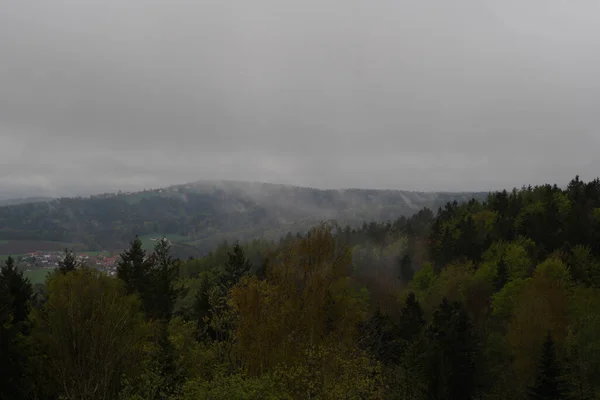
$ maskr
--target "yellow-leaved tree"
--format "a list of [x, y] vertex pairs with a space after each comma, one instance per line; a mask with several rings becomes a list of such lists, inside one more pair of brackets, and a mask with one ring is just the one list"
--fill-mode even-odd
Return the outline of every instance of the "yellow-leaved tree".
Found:
[[230, 305], [239, 314], [236, 335], [239, 356], [250, 376], [259, 376], [266, 373], [273, 373], [288, 390], [294, 392], [301, 391], [308, 398], [327, 398], [325, 393], [347, 392], [368, 398], [379, 390], [374, 383], [378, 378], [377, 365], [356, 348], [356, 330], [358, 323], [366, 319], [367, 293], [356, 286], [349, 275], [352, 259], [351, 249], [337, 244], [329, 227], [324, 225], [314, 229], [306, 236], [286, 246], [271, 257], [265, 282], [253, 277], [245, 278], [230, 291]]
[[56, 273], [47, 282], [47, 300], [43, 307], [34, 312], [34, 337], [44, 358], [47, 371], [54, 390], [58, 391], [61, 397], [67, 399], [114, 399], [119, 391], [122, 376], [136, 373], [138, 359], [148, 331], [144, 321], [139, 298], [135, 295], [127, 295], [123, 282], [94, 269], [82, 268], [64, 274]]
[[539, 357], [540, 346], [549, 330], [561, 351], [568, 331], [569, 317], [569, 297], [572, 286], [571, 275], [565, 264], [558, 259], [550, 258], [537, 266], [532, 279], [523, 282], [523, 286], [517, 291], [518, 296], [512, 306], [512, 316], [509, 323], [507, 335], [507, 340], [513, 351], [514, 359], [514, 366], [517, 379], [516, 385], [523, 390], [527, 385], [531, 384]]

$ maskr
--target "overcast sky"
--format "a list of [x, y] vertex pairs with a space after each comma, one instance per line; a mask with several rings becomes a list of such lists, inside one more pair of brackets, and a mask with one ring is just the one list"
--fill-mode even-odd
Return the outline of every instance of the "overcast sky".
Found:
[[349, 187], [397, 188], [411, 190], [485, 190], [548, 182], [564, 184], [577, 174], [587, 180], [600, 175], [600, 2], [596, 0], [409, 1], [393, 0], [239, 0], [190, 1], [176, 0], [63, 0], [43, 1], [2, 0], [0, 17], [0, 192], [38, 188], [61, 193], [152, 187], [204, 179], [254, 180], [330, 188]]

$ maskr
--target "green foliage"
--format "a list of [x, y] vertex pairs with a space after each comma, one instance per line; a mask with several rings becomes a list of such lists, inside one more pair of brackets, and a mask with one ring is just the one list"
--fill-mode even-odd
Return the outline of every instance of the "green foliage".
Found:
[[496, 271], [496, 275], [494, 281], [494, 286], [497, 291], [501, 290], [504, 286], [508, 282], [509, 278], [508, 268], [506, 263], [502, 257], [497, 266]]
[[[86, 250], [103, 249], [118, 250], [126, 248], [132, 237], [139, 234], [147, 246], [152, 242], [145, 239], [152, 235], [165, 236], [172, 241], [174, 254], [181, 258], [203, 254], [213, 249], [226, 238], [235, 238], [245, 241], [261, 237], [275, 240], [289, 232], [305, 232], [320, 222], [324, 211], [342, 223], [357, 227], [364, 221], [378, 220], [384, 221], [414, 214], [414, 206], [436, 208], [448, 201], [463, 199], [474, 195], [483, 199], [484, 193], [462, 194], [436, 193], [431, 195], [397, 191], [359, 190], [332, 191], [268, 184], [213, 182], [186, 185], [126, 194], [108, 194], [82, 198], [63, 198], [50, 201], [0, 207], [0, 239], [57, 241], [65, 243], [81, 243]], [[427, 224], [415, 224], [415, 229], [420, 229]]]
[[420, 270], [416, 272], [413, 278], [412, 283], [415, 289], [420, 291], [424, 291], [428, 290], [431, 286], [435, 279], [435, 273], [433, 267], [430, 263], [426, 263]]
[[406, 344], [402, 337], [400, 337], [400, 328], [396, 322], [388, 315], [383, 314], [380, 309], [377, 309], [372, 317], [360, 326], [359, 331], [359, 343], [362, 348], [368, 351], [379, 361], [385, 364], [397, 362], [401, 359], [403, 350]]
[[130, 243], [130, 248], [121, 254], [117, 266], [117, 277], [123, 280], [125, 283], [128, 293], [145, 293], [149, 284], [148, 279], [149, 271], [151, 267], [148, 259], [147, 261], [146, 253], [143, 249], [141, 240], [136, 236], [134, 240]]
[[492, 300], [492, 305], [493, 315], [506, 319], [510, 318], [513, 314], [516, 303], [517, 300], [529, 282], [531, 278], [526, 279], [515, 279], [507, 284], [498, 292], [493, 295]]
[[171, 318], [176, 302], [178, 295], [175, 285], [179, 272], [179, 260], [175, 259], [171, 256], [171, 247], [168, 241], [163, 239], [156, 244], [154, 251], [150, 258], [152, 267], [150, 275], [150, 280], [151, 288], [149, 297], [151, 298], [151, 310], [149, 313], [149, 317], [163, 320]]
[[426, 392], [421, 394], [422, 398], [439, 399], [469, 399], [474, 398], [477, 392], [477, 361], [479, 349], [479, 344], [465, 310], [459, 303], [449, 303], [445, 298], [433, 314], [432, 321], [421, 340], [417, 345], [419, 350], [411, 361], [420, 366], [420, 370], [423, 374], [424, 385], [422, 389]]
[[[208, 278], [205, 274], [200, 280], [199, 287], [196, 289], [192, 312], [197, 323], [197, 327], [200, 334], [209, 333], [210, 317], [211, 306], [209, 294], [211, 289], [215, 285], [211, 285]], [[214, 332], [211, 332], [210, 336], [215, 338]]]
[[178, 291], [176, 287], [176, 283], [179, 272], [179, 261], [171, 256], [171, 247], [168, 241], [164, 239], [157, 243], [152, 254], [147, 257], [140, 240], [137, 236], [131, 243], [130, 249], [122, 253], [117, 267], [117, 276], [125, 283], [128, 293], [138, 293], [141, 297], [146, 315], [152, 319], [168, 320], [172, 316], [178, 297]]
[[589, 246], [576, 245], [571, 251], [569, 262], [570, 269], [574, 280], [584, 283], [589, 286], [600, 288], [600, 261], [593, 255]]
[[509, 280], [523, 279], [531, 275], [532, 262], [526, 248], [523, 244], [516, 242], [512, 243], [509, 243], [506, 248], [503, 260], [507, 264], [508, 268]]
[[183, 390], [183, 395], [178, 399], [185, 400], [207, 399], [220, 400], [238, 399], [242, 400], [280, 400], [293, 399], [293, 397], [285, 393], [280, 389], [277, 381], [266, 374], [256, 378], [250, 378], [240, 374], [225, 376], [221, 375], [210, 381], [198, 379], [187, 382]]
[[76, 259], [75, 253], [68, 249], [64, 249], [64, 256], [62, 260], [58, 262], [58, 267], [57, 269], [60, 273], [65, 274], [73, 271], [80, 266]]
[[537, 349], [547, 331], [551, 331], [555, 342], [562, 348], [569, 332], [569, 297], [572, 291], [569, 273], [563, 263], [555, 259], [549, 259], [539, 265], [534, 275], [516, 299], [512, 317], [508, 323], [507, 338], [508, 342], [514, 354], [513, 365], [515, 369], [517, 387], [525, 388], [533, 378], [538, 355]]
[[543, 343], [539, 363], [538, 370], [534, 385], [530, 388], [529, 397], [536, 400], [561, 400], [565, 398], [567, 393], [561, 380], [562, 371], [557, 359], [555, 345], [550, 332], [547, 333]]
[[243, 249], [237, 241], [233, 247], [233, 251], [228, 254], [228, 260], [225, 266], [221, 279], [221, 284], [228, 289], [234, 286], [244, 276], [252, 269], [252, 265], [245, 255]]
[[44, 284], [47, 278], [53, 271], [52, 269], [44, 268], [39, 268], [23, 271], [24, 277], [28, 279], [33, 285]]
[[205, 366], [202, 362], [206, 360], [209, 354], [202, 349], [202, 344], [196, 341], [195, 325], [176, 317], [167, 323], [163, 321], [152, 324], [152, 334], [145, 343], [137, 373], [127, 376], [121, 391], [119, 398], [131, 400], [136, 399], [171, 399], [180, 398], [183, 394], [186, 382], [202, 378]]
[[10, 308], [10, 312], [12, 316], [12, 324], [20, 326], [20, 329], [24, 331], [28, 329], [27, 325], [31, 308], [31, 304], [33, 293], [32, 284], [23, 276], [23, 272], [17, 270], [17, 269], [11, 256], [6, 261], [4, 266], [0, 270], [0, 283], [8, 292], [10, 299], [7, 303]]
[[140, 302], [136, 295], [127, 295], [122, 282], [91, 269], [79, 268], [67, 274], [56, 274], [49, 280], [47, 290], [47, 301], [41, 309], [35, 311], [34, 337], [44, 357], [45, 372], [55, 389], [66, 399], [97, 399], [114, 398], [119, 389], [121, 376], [136, 369], [136, 357], [139, 352], [139, 346], [146, 334], [145, 326], [140, 308]]
[[545, 278], [558, 283], [558, 284], [562, 285], [571, 286], [572, 277], [570, 272], [568, 268], [560, 259], [551, 258], [546, 260], [537, 266], [535, 270], [534, 276], [542, 276]]
[[600, 393], [600, 382], [597, 378], [600, 374], [600, 338], [598, 334], [600, 330], [600, 291], [593, 288], [579, 286], [575, 288], [570, 298], [570, 330], [568, 339], [568, 363], [570, 378], [579, 397], [573, 396], [575, 398], [587, 398], [582, 394]]
[[560, 192], [556, 192], [553, 196], [554, 203], [556, 204], [556, 208], [561, 221], [565, 221], [571, 211], [572, 204], [567, 193]]
[[425, 309], [430, 313], [446, 298], [450, 301], [456, 301], [464, 304], [467, 300], [471, 289], [473, 286], [475, 270], [473, 264], [469, 262], [467, 263], [455, 263], [447, 266], [436, 277], [427, 297], [422, 300]]
[[[137, 237], [120, 259], [116, 278], [85, 268], [68, 268], [71, 272], [52, 274], [44, 285], [36, 285], [37, 300], [30, 285], [10, 260], [0, 273], [0, 304], [1, 374], [0, 398], [51, 398], [190, 399], [194, 398], [289, 399], [487, 399], [562, 398], [591, 399], [600, 395], [600, 218], [600, 180], [585, 183], [576, 178], [565, 190], [549, 185], [489, 194], [487, 201], [449, 202], [434, 216], [429, 210], [388, 222], [374, 222], [352, 227], [329, 222], [302, 234], [289, 234], [278, 243], [267, 240], [230, 244], [217, 234], [218, 224], [212, 227], [216, 247], [204, 257], [179, 262], [168, 240], [160, 240], [148, 255]], [[169, 210], [172, 227], [138, 226], [140, 233], [175, 230], [180, 222], [189, 230], [189, 224], [175, 206]], [[135, 200], [142, 208], [169, 204], [151, 193]], [[126, 231], [120, 223], [114, 225], [115, 241]], [[270, 214], [258, 212], [255, 225]]]
[[412, 267], [412, 264], [410, 255], [406, 254], [399, 260], [400, 279], [401, 277], [402, 281], [407, 283], [411, 281], [414, 275], [414, 271]]
[[414, 293], [410, 292], [407, 297], [405, 304], [402, 309], [399, 324], [399, 335], [406, 343], [410, 343], [414, 341], [424, 328], [425, 324], [424, 314], [420, 304], [416, 298]]
[[31, 385], [29, 358], [31, 354], [30, 344], [26, 337], [29, 333], [30, 329], [29, 315], [32, 298], [32, 288], [30, 282], [24, 278], [22, 272], [17, 271], [13, 260], [10, 256], [0, 270], [0, 399], [18, 399], [25, 398]]

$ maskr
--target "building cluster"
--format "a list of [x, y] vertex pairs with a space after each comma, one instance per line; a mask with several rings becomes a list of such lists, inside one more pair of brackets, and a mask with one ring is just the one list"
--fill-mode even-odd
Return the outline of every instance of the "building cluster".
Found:
[[[25, 269], [50, 268], [57, 268], [59, 263], [64, 257], [64, 252], [54, 252], [36, 251], [17, 258], [17, 262], [19, 266]], [[118, 255], [114, 255], [107, 252], [96, 254], [88, 254], [84, 253], [76, 255], [77, 262], [104, 270], [110, 273], [116, 271], [116, 267], [119, 257]]]

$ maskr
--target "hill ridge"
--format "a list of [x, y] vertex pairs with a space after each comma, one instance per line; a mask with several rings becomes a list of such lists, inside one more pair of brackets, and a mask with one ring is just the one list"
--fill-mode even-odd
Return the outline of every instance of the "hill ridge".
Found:
[[174, 235], [181, 239], [178, 243], [202, 252], [212, 248], [222, 240], [265, 238], [276, 239], [289, 232], [303, 232], [324, 220], [335, 220], [342, 225], [356, 226], [364, 222], [394, 220], [401, 216], [409, 216], [425, 207], [436, 209], [450, 201], [466, 202], [474, 197], [480, 199], [487, 197], [488, 192], [415, 192], [396, 190], [356, 189], [320, 189], [260, 182], [228, 181], [198, 181], [155, 189], [94, 195], [87, 197], [62, 197], [46, 202], [11, 205], [0, 207], [0, 240], [54, 241], [75, 244], [87, 250], [123, 249], [135, 235], [159, 234]]

